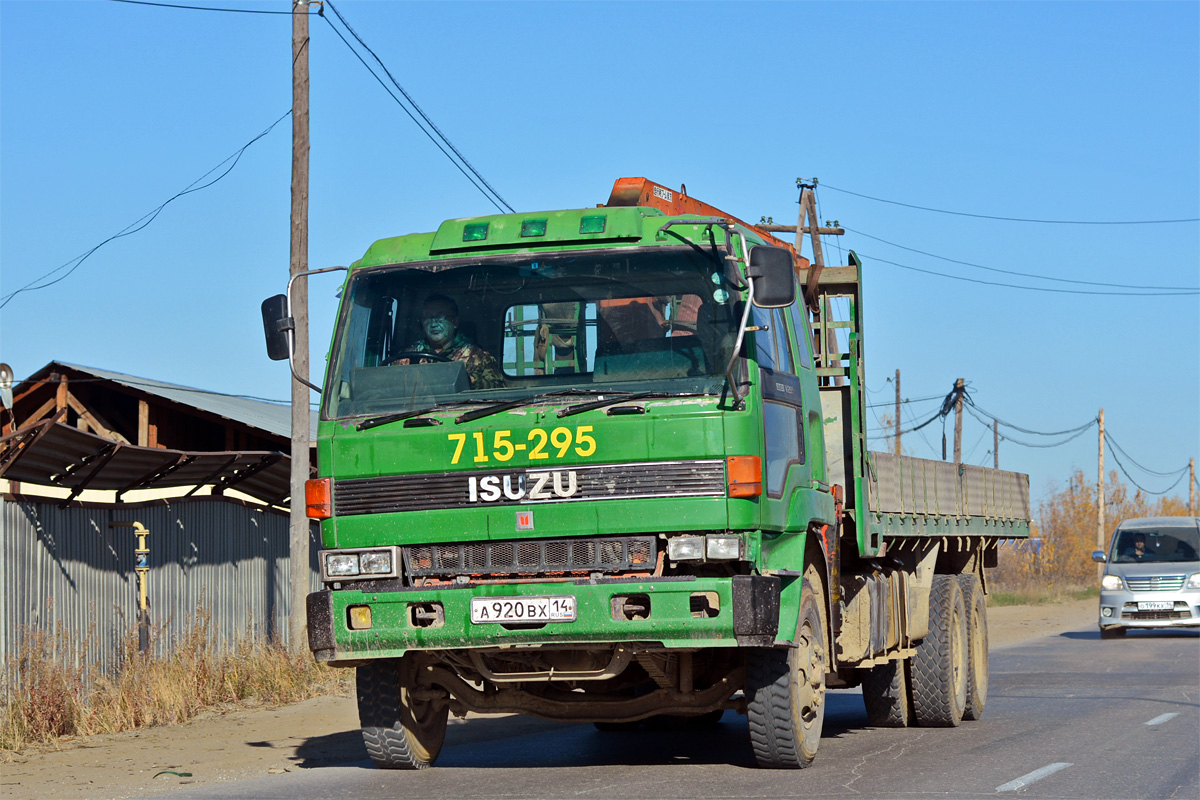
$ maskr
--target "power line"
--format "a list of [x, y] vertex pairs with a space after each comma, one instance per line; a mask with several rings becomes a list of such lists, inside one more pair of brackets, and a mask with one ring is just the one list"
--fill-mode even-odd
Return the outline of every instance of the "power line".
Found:
[[214, 7], [173, 4], [154, 2], [147, 0], [112, 0], [110, 1], [132, 4], [177, 9], [235, 13], [286, 15], [290, 16], [296, 13], [306, 13], [308, 12], [279, 11]]
[[985, 416], [990, 420], [994, 420], [1004, 426], [1027, 434], [1045, 436], [1055, 436], [1066, 435], [1089, 429], [1098, 423], [1098, 419], [1094, 418], [1085, 423], [1070, 429], [1054, 432], [1043, 432], [1025, 428], [1006, 421], [987, 411], [970, 400], [968, 411], [977, 411]]
[[1110, 432], [1106, 429], [1105, 434], [1105, 439], [1112, 447], [1116, 451], [1118, 451], [1128, 459], [1132, 463], [1146, 473], [1162, 477], [1171, 477], [1187, 471], [1189, 467], [1185, 464], [1182, 468], [1169, 472], [1159, 472], [1145, 467], [1132, 458], [1124, 449], [1120, 447], [1112, 437]]
[[[906, 398], [901, 401], [902, 405], [905, 404], [925, 402], [932, 400], [942, 399], [942, 395], [934, 395], [918, 398]], [[894, 400], [884, 403], [867, 404], [867, 408], [884, 407], [894, 407]], [[876, 392], [877, 394], [882, 393], [882, 389], [880, 392]]]
[[[0, 300], [0, 308], [4, 307], [15, 297], [23, 292], [44, 289], [61, 281], [70, 275], [89, 257], [100, 248], [112, 241], [135, 233], [145, 228], [173, 201], [183, 196], [210, 187], [228, 175], [238, 163], [245, 150], [265, 136], [280, 122], [292, 113], [290, 109], [232, 154], [150, 212], [80, 255], [35, 279], [21, 288], [6, 295]], [[232, 162], [221, 174], [202, 185], [197, 185], [228, 162]], [[49, 277], [67, 268], [67, 272], [54, 279], [47, 281]]]
[[[1179, 475], [1175, 482], [1165, 490], [1156, 492], [1145, 488], [1138, 483], [1130, 474], [1117, 455], [1117, 449], [1110, 453], [1125, 477], [1141, 491], [1151, 495], [1165, 495], [1173, 490], [1184, 477], [1185, 468]], [[1109, 440], [1106, 434], [1106, 440]]]
[[[356, 41], [364, 48], [379, 65], [393, 85], [404, 97], [421, 118], [437, 136], [462, 162], [462, 166], [455, 162], [460, 171], [503, 213], [505, 207], [511, 213], [515, 213], [515, 209], [503, 198], [453, 144], [399, 83], [379, 57], [365, 42], [350, 25], [330, 1], [324, 2]], [[331, 27], [371, 73], [387, 91], [387, 87], [383, 82], [324, 14], [324, 6], [317, 12]], [[388, 90], [389, 94], [447, 157], [454, 161], [433, 135], [420, 124], [409, 110]], [[486, 191], [471, 178], [472, 174], [488, 190]]]
[[1183, 291], [1175, 291], [1131, 292], [1127, 291], [1115, 292], [1062, 289], [1047, 287], [1025, 286], [999, 282], [982, 280], [954, 274], [950, 274], [919, 268], [862, 253], [863, 257], [913, 271], [978, 284], [1018, 289], [1053, 293], [1129, 297], [1152, 296], [1191, 296], [1200, 294], [1200, 289], [1194, 289]]
[[1046, 224], [1095, 225], [1135, 225], [1186, 223], [1199, 222], [1200, 218], [1191, 218], [1147, 220], [1096, 221], [1020, 218], [972, 213], [927, 207], [876, 197], [836, 187], [825, 183], [821, 187], [875, 201], [920, 210], [938, 213], [984, 219], [1015, 222]]
[[[318, 8], [318, 13], [364, 66], [421, 130], [471, 183], [502, 213], [506, 209], [512, 214], [516, 210], [506, 201], [445, 135], [394, 77], [380, 58], [365, 42], [334, 6], [327, 0]], [[417, 116], [393, 93], [324, 13], [324, 5], [328, 5], [346, 29], [379, 65], [395, 87], [411, 105]], [[300, 12], [226, 8], [152, 2], [148, 0], [113, 0], [127, 3], [177, 9], [240, 13], [280, 14], [308, 13], [307, 9]], [[418, 121], [417, 115], [432, 129], [432, 133]], [[453, 157], [446, 148], [453, 152]]]
[[1155, 290], [1187, 292], [1200, 292], [1200, 288], [1190, 287], [1133, 285], [1061, 278], [996, 268], [951, 258], [895, 243], [843, 225], [844, 229], [856, 234], [900, 249], [934, 258], [948, 262], [988, 271], [1040, 280], [1074, 284], [1141, 290]]

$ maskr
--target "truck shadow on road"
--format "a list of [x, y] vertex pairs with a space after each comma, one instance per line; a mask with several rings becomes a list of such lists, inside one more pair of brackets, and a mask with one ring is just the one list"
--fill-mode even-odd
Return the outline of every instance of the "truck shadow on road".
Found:
[[[554, 722], [519, 716], [473, 717], [467, 720], [452, 720], [437, 768], [498, 768], [513, 769], [619, 765], [632, 766], [707, 764], [756, 768], [745, 717], [728, 710], [719, 724], [708, 730], [672, 730], [669, 734], [650, 725], [628, 732], [602, 732], [589, 724]], [[305, 769], [358, 764], [371, 769], [359, 730], [352, 730], [307, 739], [296, 751], [295, 765]], [[838, 739], [868, 727], [861, 697], [856, 693], [832, 693], [828, 695], [823, 740]]]

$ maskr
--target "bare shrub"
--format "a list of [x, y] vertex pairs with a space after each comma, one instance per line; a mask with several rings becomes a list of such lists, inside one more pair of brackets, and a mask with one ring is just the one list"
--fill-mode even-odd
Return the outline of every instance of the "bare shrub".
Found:
[[349, 694], [353, 673], [316, 663], [309, 654], [298, 654], [254, 631], [223, 648], [216, 645], [209, 611], [202, 607], [184, 633], [161, 649], [168, 655], [158, 657], [138, 651], [136, 626], [130, 629], [120, 642], [117, 665], [106, 673], [87, 653], [96, 646], [91, 630], [80, 643], [72, 643], [60, 621], [51, 632], [32, 628], [22, 631], [0, 677], [0, 750], [15, 751], [32, 744], [54, 743], [64, 737], [124, 731], [142, 727], [185, 722], [203, 711], [237, 703], [284, 704], [327, 694]]
[[[1097, 568], [1090, 555], [1097, 547], [1098, 504], [1096, 483], [1085, 476], [1082, 470], [1076, 470], [1065, 488], [1051, 495], [1040, 503], [1035, 514], [1031, 541], [1027, 543], [1014, 542], [999, 551], [997, 568], [988, 575], [992, 593], [1015, 594], [1033, 600], [1066, 600], [1095, 587]], [[1138, 489], [1132, 493], [1113, 470], [1108, 474], [1105, 490], [1106, 525], [1100, 549], [1106, 548], [1117, 525], [1125, 519], [1153, 516], [1182, 516], [1187, 514], [1186, 503], [1175, 497], [1152, 500]]]

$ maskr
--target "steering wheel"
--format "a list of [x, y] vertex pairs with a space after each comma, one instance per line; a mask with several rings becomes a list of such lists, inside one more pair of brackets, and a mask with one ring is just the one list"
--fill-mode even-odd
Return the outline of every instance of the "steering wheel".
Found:
[[436, 353], [420, 351], [400, 351], [394, 355], [390, 363], [393, 364], [398, 360], [402, 359], [417, 360], [426, 359], [439, 362], [451, 362], [453, 359], [447, 357]]

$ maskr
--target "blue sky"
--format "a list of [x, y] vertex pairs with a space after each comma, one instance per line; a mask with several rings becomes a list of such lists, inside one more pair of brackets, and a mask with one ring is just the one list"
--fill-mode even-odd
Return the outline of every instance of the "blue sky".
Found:
[[[1144, 286], [1200, 287], [1200, 225], [1048, 225], [952, 216], [870, 200], [847, 192], [934, 208], [1005, 217], [1101, 221], [1200, 218], [1200, 5], [1193, 3], [405, 3], [340, 0], [337, 7], [444, 132], [512, 206], [523, 211], [595, 205], [622, 175], [646, 175], [750, 220], [795, 221], [798, 176], [820, 178], [820, 214], [855, 231], [827, 245], [831, 263], [853, 247], [865, 261], [866, 380], [871, 403], [890, 403], [897, 368], [906, 398], [940, 397], [962, 376], [980, 408], [1037, 432], [1075, 428], [1105, 409], [1107, 428], [1128, 455], [1152, 471], [1172, 472], [1200, 453], [1200, 296], [1135, 296], [1119, 289], [1022, 278], [963, 266], [882, 243], [878, 239], [960, 261], [1065, 280]], [[291, 107], [289, 17], [185, 11], [117, 3], [0, 1], [0, 295], [7, 295], [125, 228], [238, 150]], [[22, 378], [54, 359], [225, 392], [286, 399], [287, 367], [265, 359], [258, 303], [286, 283], [289, 239], [290, 118], [247, 149], [226, 178], [171, 203], [144, 230], [105, 245], [58, 284], [15, 296], [0, 312], [0, 357]], [[311, 267], [348, 264], [380, 237], [434, 229], [441, 220], [495, 211], [381, 89], [326, 23], [312, 17]], [[1001, 442], [1001, 467], [1029, 472], [1035, 499], [1064, 484], [1076, 466], [1095, 476], [1095, 430], [1063, 446], [1041, 449]], [[323, 364], [335, 308], [333, 279], [312, 283], [313, 364]], [[990, 465], [991, 432], [968, 415], [964, 425], [964, 460]], [[1067, 294], [984, 285], [906, 270], [883, 260], [978, 280], [1118, 294]], [[940, 458], [941, 424], [904, 439], [913, 455]], [[288, 2], [200, 2], [194, 4], [287, 11]], [[906, 403], [905, 423], [932, 415], [938, 400]], [[1142, 472], [1126, 461], [1140, 485], [1159, 491], [1175, 480]]]

